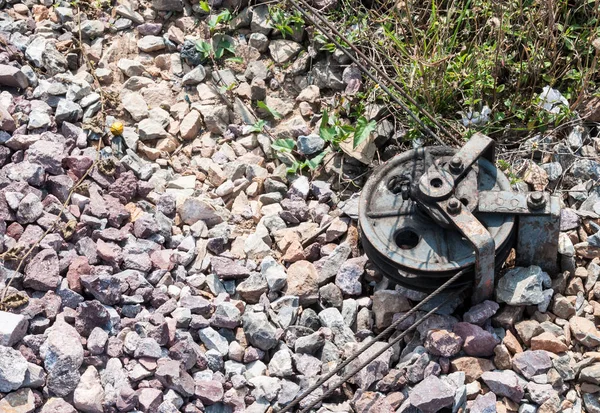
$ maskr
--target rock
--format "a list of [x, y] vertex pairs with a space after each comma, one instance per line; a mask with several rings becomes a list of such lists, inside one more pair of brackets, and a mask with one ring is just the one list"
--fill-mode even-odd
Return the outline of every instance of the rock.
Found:
[[227, 339], [220, 334], [211, 327], [207, 327], [198, 331], [198, 334], [201, 340], [208, 349], [216, 350], [223, 355], [226, 355], [228, 352], [228, 344]]
[[454, 325], [454, 333], [461, 337], [464, 342], [463, 349], [469, 356], [490, 356], [494, 354], [494, 348], [498, 343], [497, 339], [490, 333], [484, 330], [480, 327], [472, 324], [462, 322]]
[[596, 363], [582, 369], [579, 377], [582, 381], [598, 385], [600, 384], [600, 364]]
[[520, 383], [518, 376], [512, 370], [504, 370], [502, 371], [497, 371], [491, 372], [491, 371], [483, 373], [481, 377], [485, 384], [498, 396], [503, 396], [507, 397], [516, 403], [520, 402], [524, 395], [524, 390]]
[[499, 305], [494, 302], [489, 300], [485, 300], [485, 301], [470, 308], [463, 316], [463, 320], [468, 323], [475, 324], [481, 326], [498, 311]]
[[3, 311], [0, 311], [0, 346], [11, 347], [20, 341], [25, 336], [29, 324], [26, 318], [20, 314], [15, 314]]
[[540, 350], [529, 350], [522, 353], [515, 354], [513, 358], [513, 369], [528, 379], [531, 379], [535, 376], [546, 373], [552, 366], [552, 362], [546, 351]]
[[75, 390], [80, 379], [79, 368], [83, 362], [83, 348], [81, 344], [79, 333], [71, 326], [63, 322], [57, 322], [50, 328], [47, 338], [42, 347], [41, 353], [43, 353], [44, 362], [44, 366], [48, 375], [47, 387], [54, 393], [59, 396], [65, 396]]
[[19, 389], [18, 391], [8, 394], [0, 401], [0, 411], [7, 413], [32, 413], [35, 409], [35, 398], [34, 394], [31, 389]]
[[485, 394], [485, 395], [481, 394], [476, 397], [470, 409], [470, 413], [491, 413], [496, 412], [496, 404], [497, 400], [496, 395], [492, 392]]
[[472, 357], [460, 357], [451, 361], [451, 371], [457, 371], [465, 373], [467, 383], [469, 383], [479, 379], [484, 372], [490, 371], [495, 369], [493, 362], [487, 359]]
[[29, 263], [25, 269], [24, 285], [28, 288], [31, 288], [38, 291], [45, 291], [52, 290], [58, 287], [60, 281], [59, 270], [59, 264], [58, 257], [55, 251], [50, 249], [45, 249], [38, 253]]
[[73, 398], [73, 403], [78, 410], [87, 413], [102, 413], [104, 410], [103, 406], [104, 392], [98, 373], [95, 367], [89, 366], [81, 376], [79, 383], [74, 391]]
[[285, 295], [294, 295], [299, 297], [301, 305], [308, 305], [316, 302], [318, 298], [318, 277], [317, 272], [313, 264], [308, 261], [297, 261], [290, 266], [287, 271], [287, 285], [285, 291]]
[[4, 346], [0, 346], [0, 392], [7, 393], [19, 389], [25, 381], [25, 377], [28, 366], [27, 361], [20, 352], [9, 347]]
[[0, 64], [0, 85], [17, 88], [25, 89], [29, 86], [29, 82], [27, 78], [23, 72], [17, 68], [9, 65]]
[[184, 5], [183, 0], [152, 0], [152, 8], [159, 11], [170, 11], [179, 12], [183, 11]]
[[219, 278], [224, 280], [235, 279], [239, 279], [247, 277], [250, 273], [248, 269], [242, 266], [227, 258], [221, 257], [211, 257], [211, 266], [212, 270]]
[[318, 135], [314, 134], [306, 136], [303, 135], [298, 137], [297, 142], [298, 148], [300, 152], [306, 155], [311, 155], [315, 154], [319, 152], [324, 148], [325, 144], [324, 140]]
[[551, 287], [551, 281], [548, 275], [535, 265], [528, 268], [515, 268], [509, 271], [499, 280], [496, 291], [497, 300], [512, 305], [536, 305], [544, 302], [543, 289]]
[[[372, 384], [377, 382], [388, 374], [390, 367], [390, 360], [392, 356], [392, 349], [388, 349], [367, 365], [367, 366], [359, 371], [352, 379], [354, 384], [355, 384], [364, 390], [368, 389]], [[376, 342], [358, 357], [357, 359], [350, 363], [349, 368], [352, 369], [368, 360], [372, 356], [384, 347], [386, 343]]]
[[556, 354], [564, 352], [568, 350], [568, 346], [551, 332], [545, 332], [531, 339], [531, 350], [543, 350], [551, 352]]
[[195, 110], [191, 110], [183, 119], [180, 125], [180, 130], [181, 138], [185, 140], [190, 140], [194, 139], [197, 135], [200, 129], [201, 123], [201, 116], [199, 112]]
[[387, 290], [378, 290], [373, 295], [373, 311], [375, 315], [376, 326], [379, 330], [383, 330], [392, 323], [393, 316], [397, 313], [409, 311], [411, 308], [410, 304], [406, 298], [397, 291]]
[[461, 349], [464, 342], [460, 336], [446, 330], [429, 330], [427, 334], [424, 345], [425, 347], [431, 354], [444, 357], [451, 357], [457, 354]]
[[269, 321], [264, 313], [245, 313], [242, 317], [242, 323], [243, 329], [250, 343], [254, 346], [262, 350], [266, 351], [276, 346], [278, 342], [276, 335], [276, 329]]
[[595, 326], [594, 322], [582, 317], [572, 317], [569, 321], [569, 325], [574, 338], [578, 341], [585, 346], [589, 348], [594, 348], [600, 345], [600, 333]]
[[204, 221], [209, 228], [210, 228], [224, 221], [209, 204], [196, 198], [187, 198], [177, 209], [177, 211], [184, 223], [188, 225], [192, 225], [199, 221]]
[[182, 80], [182, 84], [187, 86], [190, 85], [196, 85], [202, 82], [206, 76], [206, 71], [203, 66], [199, 65], [185, 75]]
[[302, 49], [302, 45], [293, 41], [289, 40], [282, 39], [280, 40], [272, 40], [268, 46], [271, 56], [275, 62], [281, 64], [286, 63], [296, 56]]
[[415, 386], [409, 394], [409, 400], [411, 405], [417, 408], [424, 413], [434, 413], [439, 411], [444, 408], [452, 405], [454, 401], [454, 391], [445, 383], [436, 376], [428, 376], [421, 382]]
[[142, 37], [139, 41], [138, 39], [137, 45], [140, 50], [144, 52], [152, 52], [161, 50], [166, 47], [164, 39], [161, 37], [150, 35]]

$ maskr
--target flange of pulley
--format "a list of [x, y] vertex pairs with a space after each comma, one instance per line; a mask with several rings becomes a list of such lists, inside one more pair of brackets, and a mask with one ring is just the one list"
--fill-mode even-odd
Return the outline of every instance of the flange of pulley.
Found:
[[368, 256], [385, 276], [406, 287], [426, 292], [434, 290], [460, 271], [464, 273], [451, 287], [456, 289], [468, 284], [474, 284], [473, 300], [478, 302], [492, 295], [496, 265], [502, 264], [516, 242], [523, 247], [531, 262], [540, 252], [540, 247], [532, 245], [537, 241], [528, 235], [533, 231], [526, 228], [527, 234], [518, 238], [517, 233], [521, 226], [516, 215], [530, 215], [529, 228], [532, 220], [537, 228], [541, 225], [549, 234], [543, 238], [557, 238], [545, 255], [556, 261], [559, 219], [558, 200], [543, 193], [513, 193], [508, 178], [494, 166], [494, 142], [486, 135], [476, 134], [459, 150], [447, 147], [429, 147], [412, 150], [398, 155], [374, 171], [362, 191], [359, 206], [359, 223], [363, 248]]

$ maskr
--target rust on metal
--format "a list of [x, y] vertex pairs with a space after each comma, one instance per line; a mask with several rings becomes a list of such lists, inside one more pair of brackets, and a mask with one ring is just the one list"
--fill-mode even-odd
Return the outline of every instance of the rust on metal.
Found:
[[456, 274], [462, 272], [452, 286], [457, 289], [470, 284], [474, 286], [473, 301], [479, 302], [492, 296], [495, 270], [504, 261], [512, 247], [516, 245], [518, 261], [523, 265], [539, 264], [543, 269], [554, 270], [556, 265], [560, 212], [557, 198], [541, 192], [523, 193], [513, 192], [509, 180], [494, 164], [494, 142], [487, 136], [477, 133], [459, 150], [447, 147], [432, 147], [415, 149], [398, 155], [375, 170], [362, 191], [359, 206], [359, 220], [362, 244], [368, 256], [386, 276], [407, 287], [424, 291], [432, 291]]

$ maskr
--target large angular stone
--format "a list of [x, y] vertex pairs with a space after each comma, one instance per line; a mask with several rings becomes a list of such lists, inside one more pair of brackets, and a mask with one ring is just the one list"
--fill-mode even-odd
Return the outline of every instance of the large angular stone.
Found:
[[444, 408], [452, 405], [454, 401], [454, 390], [438, 377], [432, 375], [427, 377], [413, 388], [409, 395], [410, 404], [424, 413], [434, 413], [439, 411]]
[[23, 355], [18, 351], [6, 346], [0, 346], [0, 392], [7, 393], [20, 388], [24, 382], [28, 365], [27, 361]]
[[67, 395], [74, 390], [79, 382], [80, 378], [79, 368], [83, 362], [83, 347], [81, 343], [79, 333], [71, 326], [63, 321], [59, 321], [52, 326], [46, 340], [40, 350], [48, 376], [47, 387], [55, 394], [62, 397]]
[[487, 386], [498, 396], [505, 396], [512, 400], [516, 403], [520, 402], [524, 394], [524, 390], [520, 383], [517, 375], [512, 370], [506, 370], [502, 371], [484, 372], [481, 377]]
[[26, 318], [20, 314], [15, 314], [3, 311], [0, 311], [0, 345], [10, 347], [20, 341], [25, 336], [29, 324]]

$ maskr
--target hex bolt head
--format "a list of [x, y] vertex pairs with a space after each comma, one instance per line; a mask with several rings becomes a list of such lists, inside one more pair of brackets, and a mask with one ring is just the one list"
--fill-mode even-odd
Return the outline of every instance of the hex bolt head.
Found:
[[532, 209], [540, 209], [544, 207], [546, 203], [546, 200], [544, 196], [543, 192], [533, 192], [528, 195], [527, 202], [528, 206]]
[[447, 209], [450, 214], [456, 214], [460, 212], [462, 205], [460, 201], [454, 198], [448, 201], [447, 205]]
[[462, 161], [461, 159], [457, 157], [453, 157], [450, 162], [450, 170], [455, 173], [458, 173], [462, 171], [463, 167]]

